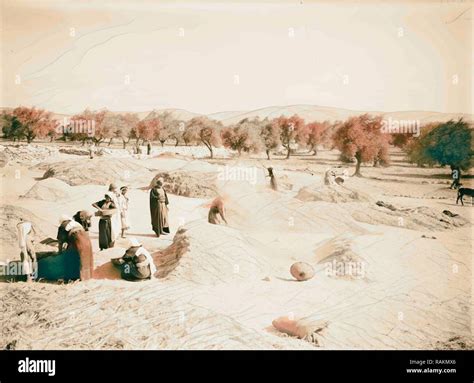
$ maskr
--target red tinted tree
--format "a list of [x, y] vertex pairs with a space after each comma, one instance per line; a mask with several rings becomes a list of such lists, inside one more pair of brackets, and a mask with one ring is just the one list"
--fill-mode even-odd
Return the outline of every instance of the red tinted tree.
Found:
[[37, 137], [44, 138], [51, 135], [56, 128], [56, 123], [52, 118], [51, 113], [42, 109], [23, 107], [17, 107], [4, 118], [3, 131], [5, 136], [7, 131], [10, 136], [17, 139], [25, 138], [29, 144], [31, 142]]
[[314, 155], [317, 155], [317, 149], [318, 145], [322, 144], [323, 140], [323, 134], [330, 124], [327, 123], [313, 122], [306, 125], [305, 129], [306, 139], [306, 145], [309, 147], [310, 153], [312, 150]]
[[104, 124], [104, 121], [108, 112], [106, 110], [98, 111], [92, 111], [87, 109], [83, 112], [73, 116], [70, 120], [70, 126], [66, 127], [70, 130], [69, 134], [73, 140], [81, 140], [83, 145], [84, 145], [87, 140], [91, 140], [98, 146], [107, 138], [111, 138], [113, 134], [110, 124]]
[[287, 160], [290, 156], [291, 150], [291, 145], [295, 143], [300, 143], [304, 144], [305, 130], [304, 132], [305, 125], [304, 120], [296, 115], [294, 115], [288, 118], [284, 116], [274, 119], [272, 123], [279, 129], [280, 135], [281, 144], [287, 149]]
[[188, 126], [188, 133], [186, 136], [189, 142], [193, 142], [198, 141], [206, 146], [210, 153], [210, 158], [213, 159], [213, 148], [221, 146], [222, 143], [220, 133], [222, 126], [219, 122], [214, 121], [206, 117], [200, 116], [199, 117], [195, 117], [189, 121]]
[[280, 134], [280, 129], [277, 125], [272, 123], [267, 120], [262, 121], [262, 126], [260, 132], [260, 136], [267, 155], [267, 159], [270, 160], [270, 150], [275, 149], [281, 145]]
[[152, 118], [140, 121], [136, 126], [134, 131], [134, 135], [138, 146], [139, 141], [142, 140], [142, 142], [150, 142], [155, 139], [158, 135], [160, 128], [160, 120], [157, 118]]
[[223, 129], [221, 135], [224, 146], [237, 151], [239, 156], [240, 156], [242, 152], [249, 152], [258, 153], [262, 148], [262, 142], [259, 134], [261, 122], [259, 119], [250, 120], [248, 119], [244, 119], [234, 126]]
[[120, 121], [119, 125], [115, 128], [115, 135], [122, 140], [123, 148], [124, 150], [129, 142], [133, 138], [135, 138], [133, 133], [137, 126], [140, 121], [138, 115], [134, 113], [127, 113], [120, 116]]
[[340, 150], [342, 155], [347, 158], [355, 158], [356, 162], [356, 169], [354, 175], [361, 176], [360, 167], [363, 162], [375, 161], [376, 158], [383, 156], [388, 152], [388, 143], [382, 132], [382, 121], [381, 117], [373, 117], [367, 114], [351, 118], [341, 125], [333, 137], [335, 147]]

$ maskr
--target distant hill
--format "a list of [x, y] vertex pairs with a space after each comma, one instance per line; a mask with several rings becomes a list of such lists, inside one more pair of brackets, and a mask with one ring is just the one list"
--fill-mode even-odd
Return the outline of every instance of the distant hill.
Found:
[[[220, 121], [225, 125], [234, 124], [246, 118], [253, 118], [258, 117], [262, 119], [267, 118], [271, 119], [282, 115], [287, 116], [297, 114], [306, 121], [328, 121], [333, 122], [339, 120], [345, 120], [350, 117], [367, 113], [375, 115], [381, 115], [385, 118], [390, 118], [398, 120], [419, 120], [421, 124], [432, 122], [445, 121], [462, 118], [467, 121], [474, 122], [474, 115], [461, 113], [446, 113], [427, 111], [403, 111], [391, 112], [369, 111], [357, 111], [339, 108], [310, 105], [290, 105], [288, 106], [271, 106], [250, 111], [227, 111], [208, 114], [207, 117]], [[157, 115], [166, 111], [170, 112], [179, 120], [187, 121], [201, 114], [177, 108], [167, 108], [141, 112], [135, 112], [140, 119], [149, 118]], [[56, 113], [52, 115], [57, 119], [62, 119], [71, 115]], [[128, 112], [122, 111], [108, 111], [112, 114], [122, 114]], [[13, 108], [0, 107], [0, 112], [10, 110]]]
[[439, 121], [445, 121], [462, 117], [467, 121], [474, 121], [474, 116], [471, 114], [442, 113], [438, 112], [420, 111], [381, 112], [379, 111], [356, 111], [337, 108], [306, 105], [293, 105], [289, 106], [273, 106], [246, 112], [224, 112], [221, 117], [218, 112], [214, 114], [215, 118], [222, 122], [226, 125], [235, 123], [245, 118], [251, 118], [258, 117], [271, 119], [282, 115], [289, 116], [297, 114], [307, 121], [323, 121], [327, 120], [331, 122], [338, 120], [344, 120], [352, 116], [360, 115], [366, 113], [382, 115], [386, 118], [401, 120], [419, 120], [421, 124], [425, 123]]

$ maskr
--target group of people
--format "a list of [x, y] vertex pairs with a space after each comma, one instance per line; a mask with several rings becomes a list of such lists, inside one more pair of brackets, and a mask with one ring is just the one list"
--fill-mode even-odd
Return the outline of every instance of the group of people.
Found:
[[99, 223], [99, 246], [100, 250], [104, 250], [113, 247], [119, 236], [123, 238], [125, 237], [125, 232], [130, 228], [128, 214], [129, 209], [128, 186], [122, 186], [119, 190], [115, 184], [110, 184], [108, 191], [104, 196], [104, 199], [92, 204], [93, 207], [97, 209], [96, 216], [100, 216]]
[[[58, 252], [53, 255], [41, 258], [38, 263], [33, 241], [35, 231], [31, 223], [22, 221], [17, 225], [21, 260], [24, 271], [30, 281], [36, 277], [51, 280], [72, 280], [77, 279], [86, 280], [92, 278], [94, 267], [92, 245], [88, 234], [93, 214], [85, 210], [77, 212], [73, 217], [64, 215], [60, 217], [57, 235]], [[126, 231], [130, 228], [129, 219], [129, 207], [128, 186], [118, 187], [112, 183], [105, 194], [103, 199], [91, 205], [97, 210], [95, 215], [99, 217], [99, 249], [103, 250], [113, 247], [120, 235], [124, 239]], [[151, 255], [137, 239], [131, 237], [129, 247], [123, 256], [112, 260], [113, 264], [120, 267], [122, 278], [128, 280], [143, 280], [152, 278], [157, 271]], [[158, 179], [151, 187], [149, 195], [149, 201], [152, 229], [157, 237], [169, 234], [170, 230], [168, 215], [168, 196], [163, 186], [163, 179]], [[208, 216], [208, 222], [214, 224], [227, 224], [223, 198], [217, 197], [211, 204]], [[34, 276], [33, 264], [37, 266], [37, 272]]]

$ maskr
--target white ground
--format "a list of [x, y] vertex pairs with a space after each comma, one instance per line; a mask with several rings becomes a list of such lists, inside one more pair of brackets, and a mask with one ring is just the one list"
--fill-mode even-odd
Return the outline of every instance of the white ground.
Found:
[[[121, 157], [124, 174], [118, 185], [130, 183], [130, 219], [132, 227], [127, 235], [139, 239], [151, 252], [169, 247], [179, 227], [184, 227], [189, 248], [176, 267], [166, 278], [140, 283], [101, 279], [115, 277], [109, 266], [102, 266], [97, 280], [66, 285], [18, 284], [0, 286], [4, 294], [3, 304], [27, 305], [27, 297], [33, 295], [48, 308], [43, 321], [23, 321], [15, 317], [20, 309], [9, 307], [3, 318], [5, 344], [15, 341], [17, 348], [286, 348], [367, 349], [413, 349], [443, 347], [459, 340], [471, 348], [472, 278], [472, 207], [468, 198], [464, 207], [455, 204], [456, 192], [447, 189], [447, 169], [421, 169], [404, 162], [400, 152], [392, 153], [393, 165], [387, 168], [363, 167], [364, 178], [348, 178], [344, 186], [364, 197], [350, 202], [329, 202], [348, 190], [329, 189], [323, 185], [325, 169], [339, 164], [336, 152], [322, 151], [316, 156], [298, 156], [290, 160], [276, 159], [269, 161], [256, 158], [203, 160], [186, 157], [186, 148], [179, 148], [180, 155], [137, 158], [121, 155], [90, 159], [85, 156], [57, 155], [67, 164], [84, 169], [109, 163], [112, 168]], [[107, 174], [101, 177], [92, 172], [98, 184], [65, 187], [69, 196], [56, 201], [21, 197], [40, 181], [45, 166], [10, 163], [2, 171], [2, 204], [25, 208], [45, 223], [41, 229], [54, 238], [59, 215], [90, 208], [106, 191]], [[227, 202], [229, 227], [207, 224], [208, 207], [212, 198], [195, 198], [170, 195], [170, 219], [172, 234], [158, 239], [151, 231], [146, 187], [156, 173], [178, 169], [194, 173], [216, 173], [215, 187]], [[317, 344], [284, 336], [272, 327], [272, 320], [282, 316], [314, 322], [325, 321], [328, 326], [316, 335]], [[94, 218], [90, 234], [98, 268], [112, 257], [121, 255], [128, 244], [128, 239], [119, 240], [115, 249], [98, 252], [98, 220]], [[403, 209], [427, 206], [432, 218], [401, 212], [402, 222], [386, 214], [388, 210], [374, 205], [379, 199]], [[293, 281], [288, 269], [296, 261], [308, 261], [316, 270], [315, 278], [305, 282]], [[263, 166], [272, 166], [281, 186], [279, 192], [270, 190]], [[438, 223], [444, 209], [459, 214], [462, 226]], [[295, 198], [303, 186], [326, 198], [322, 201], [311, 201]], [[2, 245], [1, 260], [19, 258], [13, 240]], [[251, 181], [231, 179], [230, 172], [237, 167]], [[344, 275], [328, 276], [328, 267], [346, 266]], [[22, 300], [12, 298], [22, 289], [27, 296]], [[127, 174], [127, 165], [135, 170], [138, 163], [140, 170]], [[350, 259], [358, 269], [347, 270]], [[140, 331], [130, 323], [141, 323]], [[47, 158], [47, 162], [54, 163], [56, 158]], [[47, 300], [54, 295], [56, 304]], [[21, 325], [12, 331], [17, 320]]]

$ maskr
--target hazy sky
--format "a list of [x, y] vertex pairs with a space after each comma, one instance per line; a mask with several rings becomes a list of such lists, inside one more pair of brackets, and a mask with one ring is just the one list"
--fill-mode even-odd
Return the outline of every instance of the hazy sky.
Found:
[[401, 110], [424, 110], [472, 113], [471, 85], [473, 81], [472, 16], [471, 2], [450, 0], [426, 2], [316, 2], [306, 1], [240, 2], [92, 1], [2, 0], [1, 94], [2, 106], [33, 105], [61, 113], [77, 112], [87, 107], [137, 111], [173, 107], [203, 113], [233, 110], [247, 110], [276, 105], [309, 104], [360, 110], [396, 111]]

